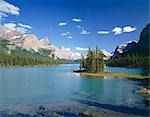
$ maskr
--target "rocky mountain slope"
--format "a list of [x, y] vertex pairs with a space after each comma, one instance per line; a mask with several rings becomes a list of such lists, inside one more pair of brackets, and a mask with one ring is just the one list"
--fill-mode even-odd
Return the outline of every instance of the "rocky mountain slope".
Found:
[[62, 47], [58, 47], [52, 44], [50, 44], [47, 37], [43, 39], [37, 39], [39, 38], [35, 35], [31, 34], [22, 34], [18, 32], [14, 31], [11, 30], [2, 25], [0, 25], [0, 37], [4, 38], [8, 40], [10, 44], [10, 48], [12, 48], [12, 46], [11, 45], [19, 47], [23, 49], [27, 49], [25, 50], [29, 51], [33, 52], [31, 51], [37, 52], [37, 53], [46, 55], [50, 57], [52, 57], [56, 59], [59, 58], [57, 59], [62, 59], [73, 60], [81, 58], [79, 54], [68, 51], [66, 48]]
[[108, 60], [112, 55], [112, 54], [105, 50], [101, 50], [104, 56], [104, 60]]
[[149, 49], [150, 45], [149, 47], [150, 42], [149, 44], [150, 40], [150, 23], [142, 30], [138, 44], [138, 46], [142, 48]]
[[120, 54], [127, 53], [133, 50], [137, 45], [137, 41], [133, 40], [134, 41], [130, 41], [125, 44], [119, 45], [118, 45], [110, 58], [114, 58], [120, 55]]
[[149, 45], [150, 37], [150, 24], [148, 24], [142, 31], [140, 35], [140, 38], [138, 42], [136, 41], [130, 41], [126, 44], [121, 45], [117, 46], [113, 54], [110, 58], [111, 59], [116, 57], [122, 54], [130, 54], [132, 53], [142, 55], [147, 55], [145, 56], [149, 55], [149, 51], [150, 47]]

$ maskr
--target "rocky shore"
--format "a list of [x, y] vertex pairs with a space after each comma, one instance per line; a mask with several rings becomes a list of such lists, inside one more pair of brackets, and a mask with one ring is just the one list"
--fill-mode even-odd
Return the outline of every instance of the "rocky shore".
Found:
[[145, 96], [145, 98], [144, 102], [146, 106], [150, 106], [150, 89], [142, 87], [138, 88], [136, 91], [135, 89], [135, 93], [137, 93], [141, 95]]
[[[134, 110], [133, 113], [131, 108], [127, 108], [117, 107], [112, 110], [109, 108], [112, 106], [106, 105], [100, 105], [97, 103], [90, 103], [87, 101], [83, 102], [77, 101], [61, 101], [59, 102], [54, 102], [47, 104], [39, 104], [25, 105], [21, 105], [5, 107], [0, 109], [0, 117], [139, 117], [148, 116], [148, 112], [146, 116], [146, 113], [144, 112], [140, 114], [139, 115], [139, 110]], [[128, 113], [129, 110], [131, 110], [131, 112]], [[134, 111], [136, 112], [138, 113], [134, 113]], [[143, 114], [145, 113], [145, 115]], [[125, 110], [127, 111], [124, 111]]]

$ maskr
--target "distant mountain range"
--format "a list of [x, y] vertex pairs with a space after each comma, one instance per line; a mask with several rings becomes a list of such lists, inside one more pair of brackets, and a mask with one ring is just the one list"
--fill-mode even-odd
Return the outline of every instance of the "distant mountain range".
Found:
[[118, 45], [115, 50], [112, 54], [113, 55], [109, 58], [111, 59], [116, 57], [124, 53], [127, 53], [131, 51], [136, 47], [137, 43], [138, 42], [134, 40], [132, 41], [127, 42], [127, 44]]
[[11, 30], [2, 25], [0, 25], [0, 37], [3, 37], [1, 38], [6, 39], [9, 43], [8, 47], [9, 49], [9, 53], [11, 53], [11, 49], [15, 49], [15, 47], [18, 47], [26, 50], [30, 52], [34, 52], [38, 53], [42, 55], [51, 57], [55, 59], [62, 59], [71, 60], [75, 60], [80, 58], [80, 55], [77, 53], [70, 52], [67, 48], [62, 47], [58, 47], [52, 44], [50, 44], [47, 37], [43, 39], [38, 39], [36, 35], [30, 34], [22, 34], [18, 32], [14, 31]]
[[[36, 35], [32, 34], [23, 34], [16, 31], [13, 31], [9, 29], [2, 25], [0, 25], [0, 37], [7, 40], [9, 44], [8, 46], [7, 44], [8, 49], [8, 53], [11, 53], [11, 50], [15, 49], [17, 47], [27, 50], [29, 52], [36, 53], [56, 59], [59, 58], [57, 59], [75, 60], [80, 59], [81, 56], [77, 53], [74, 53], [68, 50], [67, 48], [63, 47], [58, 47], [54, 45], [49, 43], [48, 38], [46, 37], [43, 39], [38, 39], [38, 37]], [[149, 55], [149, 34], [150, 24], [148, 24], [143, 30], [141, 33], [140, 38], [138, 42], [134, 40], [132, 41], [127, 42], [126, 44], [118, 45], [113, 53], [110, 53], [105, 50], [101, 50], [104, 55], [104, 59], [107, 60], [111, 60], [114, 58], [118, 57], [118, 56], [130, 53], [136, 53], [140, 54]]]

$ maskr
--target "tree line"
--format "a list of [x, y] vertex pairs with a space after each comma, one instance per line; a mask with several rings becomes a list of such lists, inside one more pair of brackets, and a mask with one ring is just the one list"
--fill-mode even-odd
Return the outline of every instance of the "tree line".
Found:
[[44, 54], [42, 55], [33, 51], [28, 51], [19, 47], [15, 46], [15, 49], [11, 49], [11, 51], [8, 47], [9, 45], [13, 47], [13, 45], [9, 44], [9, 41], [0, 37], [0, 66], [27, 66], [42, 65], [47, 66], [51, 65], [64, 64], [73, 63], [73, 61], [58, 59], [54, 59], [47, 56], [46, 51], [41, 50], [39, 50], [44, 52]]
[[128, 54], [120, 55], [107, 61], [107, 63], [105, 63], [109, 66], [118, 67], [137, 67], [142, 69], [143, 70], [142, 75], [149, 75], [149, 63], [150, 65], [149, 61], [150, 63], [149, 59], [150, 61], [150, 56], [141, 55], [136, 53], [132, 53]]
[[104, 56], [100, 50], [99, 51], [97, 47], [96, 46], [96, 50], [92, 50], [89, 48], [88, 52], [86, 57], [82, 56], [80, 62], [80, 70], [84, 70], [88, 72], [100, 72], [104, 71], [104, 62], [103, 58]]
[[47, 57], [41, 57], [43, 56], [36, 57], [28, 56], [24, 56], [9, 54], [1, 52], [0, 53], [0, 66], [31, 66], [42, 65], [46, 66], [53, 65], [62, 64], [71, 63], [71, 61], [62, 60], [58, 59], [55, 60], [51, 58]]

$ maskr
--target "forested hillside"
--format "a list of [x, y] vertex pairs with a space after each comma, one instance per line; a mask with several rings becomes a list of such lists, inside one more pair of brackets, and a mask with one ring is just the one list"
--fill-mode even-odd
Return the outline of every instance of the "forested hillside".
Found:
[[14, 45], [9, 44], [8, 40], [1, 38], [0, 39], [0, 66], [25, 66], [29, 65], [27, 66], [40, 65], [52, 65], [64, 63], [72, 63], [72, 61], [64, 60], [59, 60], [61, 59], [54, 60], [54, 59], [47, 56], [40, 55], [39, 53], [35, 53], [33, 50], [33, 52], [22, 49]]
[[150, 49], [149, 46], [150, 35], [149, 34], [150, 28], [150, 24], [148, 24], [143, 30], [141, 33], [139, 41], [135, 47], [131, 50], [127, 52], [125, 52], [121, 54], [116, 57], [110, 59], [107, 63], [108, 66], [112, 66], [129, 67], [139, 67], [143, 69], [144, 71], [144, 75], [148, 75], [149, 73], [149, 67], [150, 63], [148, 62], [150, 62], [149, 49]]

